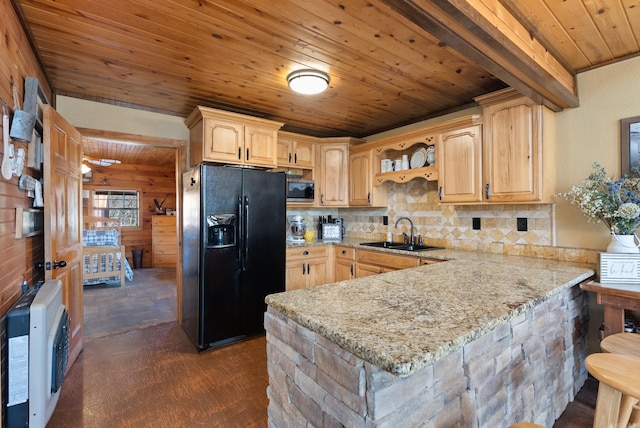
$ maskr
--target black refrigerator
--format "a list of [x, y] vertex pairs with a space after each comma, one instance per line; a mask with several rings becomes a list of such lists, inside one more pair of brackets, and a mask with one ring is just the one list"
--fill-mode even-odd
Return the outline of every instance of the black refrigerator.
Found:
[[285, 290], [285, 254], [286, 220], [285, 175], [254, 169], [214, 165], [202, 163], [183, 173], [183, 223], [182, 228], [183, 250], [182, 327], [199, 350], [220, 346], [264, 333], [265, 295]]

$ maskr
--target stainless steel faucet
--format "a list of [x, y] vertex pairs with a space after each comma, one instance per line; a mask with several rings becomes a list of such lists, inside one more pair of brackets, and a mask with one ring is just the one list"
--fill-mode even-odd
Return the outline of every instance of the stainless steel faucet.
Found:
[[396, 222], [395, 225], [396, 229], [398, 225], [398, 223], [402, 220], [407, 220], [410, 224], [410, 240], [409, 244], [412, 245], [414, 244], [414, 227], [413, 223], [411, 219], [407, 217], [399, 217]]

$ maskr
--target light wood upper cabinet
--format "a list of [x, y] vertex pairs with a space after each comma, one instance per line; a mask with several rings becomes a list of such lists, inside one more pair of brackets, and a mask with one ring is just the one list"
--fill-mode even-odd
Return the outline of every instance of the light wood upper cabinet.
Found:
[[190, 164], [194, 165], [202, 161], [207, 161], [234, 164], [270, 167], [275, 167], [277, 163], [277, 132], [283, 123], [223, 111], [206, 107], [198, 106], [185, 121], [190, 130]]
[[311, 138], [304, 136], [296, 136], [295, 134], [284, 132], [279, 132], [277, 144], [277, 163], [279, 167], [293, 167], [307, 169], [314, 169], [314, 156], [315, 158], [314, 142], [304, 140]]
[[550, 109], [536, 103], [512, 89], [508, 89], [475, 99], [483, 106], [483, 156], [484, 200], [493, 203], [552, 203], [555, 190], [555, 115]]
[[482, 202], [483, 198], [482, 191], [482, 137], [480, 124], [461, 129], [442, 133], [439, 137], [436, 161], [438, 165], [439, 179], [439, 193], [440, 201], [444, 203], [457, 203]]
[[327, 144], [322, 144], [317, 148], [319, 153], [318, 163], [319, 167], [316, 182], [317, 187], [316, 192], [318, 206], [347, 207], [349, 203], [348, 190], [349, 143], [329, 143]]
[[387, 186], [374, 186], [374, 178], [375, 172], [373, 164], [375, 157], [372, 149], [361, 149], [356, 146], [351, 148], [349, 156], [349, 206], [378, 206], [387, 207]]
[[244, 125], [245, 129], [244, 163], [259, 166], [277, 166], [276, 158], [277, 154], [277, 127], [253, 125]]

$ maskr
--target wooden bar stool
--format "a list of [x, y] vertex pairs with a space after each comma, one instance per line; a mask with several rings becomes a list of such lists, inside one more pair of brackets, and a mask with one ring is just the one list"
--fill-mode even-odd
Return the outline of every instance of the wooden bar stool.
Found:
[[640, 334], [634, 333], [615, 333], [617, 334], [610, 335], [606, 337], [601, 341], [600, 346], [602, 352], [613, 353], [637, 357], [640, 357]]
[[[633, 407], [638, 403], [640, 395], [640, 359], [625, 355], [606, 353], [590, 354], [585, 361], [586, 368], [591, 375], [599, 381], [599, 385], [594, 418], [593, 428], [627, 427]], [[630, 397], [621, 408], [621, 398], [623, 394]]]
[[[619, 354], [640, 358], [640, 334], [634, 333], [617, 333], [606, 337], [601, 341], [600, 346], [603, 352]], [[634, 407], [629, 422], [636, 427], [640, 427], [640, 410]], [[621, 407], [626, 408], [636, 401], [633, 397], [623, 395], [621, 402]]]

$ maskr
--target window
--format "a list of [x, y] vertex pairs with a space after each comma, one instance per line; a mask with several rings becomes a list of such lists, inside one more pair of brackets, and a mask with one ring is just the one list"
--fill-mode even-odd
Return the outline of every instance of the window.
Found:
[[95, 190], [93, 196], [93, 215], [98, 217], [119, 218], [123, 227], [139, 227], [139, 192], [130, 190]]

